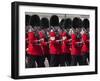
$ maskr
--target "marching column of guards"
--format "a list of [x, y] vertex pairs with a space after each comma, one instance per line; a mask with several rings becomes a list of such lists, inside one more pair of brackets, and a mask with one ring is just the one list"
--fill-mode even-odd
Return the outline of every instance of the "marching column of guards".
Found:
[[37, 15], [31, 15], [33, 16], [26, 15], [26, 23], [25, 21], [26, 29], [26, 53], [25, 62], [26, 68], [42, 67], [46, 67], [46, 66], [50, 67], [65, 66], [71, 66], [84, 65], [88, 65], [89, 63], [89, 20], [87, 19], [83, 19], [83, 22], [80, 18], [76, 17], [71, 20], [70, 18], [64, 19], [62, 19], [59, 23], [59, 19], [58, 16], [55, 15], [51, 16], [50, 21], [46, 18], [45, 17], [40, 19], [41, 18]]

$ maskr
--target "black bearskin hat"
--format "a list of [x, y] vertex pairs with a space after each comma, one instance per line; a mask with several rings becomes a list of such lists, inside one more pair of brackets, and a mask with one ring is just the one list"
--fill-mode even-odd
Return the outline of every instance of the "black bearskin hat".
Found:
[[88, 19], [84, 19], [83, 22], [83, 27], [85, 28], [89, 28], [89, 26], [90, 24]]
[[81, 28], [82, 26], [82, 20], [79, 18], [77, 17], [76, 16], [73, 20], [72, 24], [73, 28]]
[[42, 18], [40, 22], [41, 27], [44, 28], [48, 28], [49, 26], [49, 20], [46, 18]]
[[30, 24], [30, 20], [31, 16], [27, 15], [25, 15], [25, 24], [26, 26]]
[[40, 26], [40, 17], [37, 15], [33, 15], [31, 16], [30, 25], [34, 27], [35, 26]]
[[63, 28], [64, 28], [64, 25], [65, 19], [62, 19], [59, 24], [60, 27]]
[[70, 18], [66, 18], [68, 19], [65, 19], [64, 26], [66, 28], [71, 28], [72, 26], [72, 20]]
[[52, 17], [51, 15], [50, 22], [50, 26], [59, 26], [59, 20], [58, 16], [54, 15]]

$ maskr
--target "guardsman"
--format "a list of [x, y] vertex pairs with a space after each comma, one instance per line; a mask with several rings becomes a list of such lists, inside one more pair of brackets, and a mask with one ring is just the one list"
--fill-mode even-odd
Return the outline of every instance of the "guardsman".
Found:
[[[44, 33], [41, 31], [39, 33], [40, 41], [40, 45], [42, 50], [44, 61], [45, 63], [45, 58], [48, 54], [49, 52], [49, 48], [47, 40], [46, 42], [46, 37]], [[50, 61], [50, 59], [48, 59], [48, 64]], [[49, 56], [49, 58], [50, 58], [50, 57]]]
[[59, 17], [56, 15], [52, 15], [50, 19], [50, 26], [51, 26], [53, 30], [54, 31], [50, 32], [50, 41], [49, 45], [50, 49], [49, 47], [50, 51], [51, 58], [50, 65], [53, 66], [58, 66], [59, 64], [59, 55], [61, 50], [60, 47], [60, 42], [58, 41], [59, 39], [59, 34], [57, 30], [58, 30], [59, 26]]
[[28, 33], [27, 34], [27, 40], [28, 44], [26, 48], [27, 55], [26, 60], [26, 68], [31, 68], [36, 67], [35, 60], [37, 56], [37, 50], [38, 52], [37, 47], [36, 43], [37, 45], [37, 40], [35, 36], [35, 33], [31, 30], [33, 29], [29, 29]]
[[88, 34], [85, 29], [82, 29], [81, 33], [82, 37], [83, 44], [82, 47], [81, 52], [83, 56], [83, 63], [84, 65], [88, 65], [89, 63], [89, 38]]
[[[44, 56], [45, 56], [45, 66], [49, 66], [50, 65], [49, 43], [48, 44], [49, 36], [48, 37], [49, 21], [48, 18], [45, 17], [41, 18], [41, 31], [40, 32], [41, 32], [41, 34], [43, 37], [40, 38], [45, 40], [44, 41], [41, 40], [41, 42], [44, 48], [44, 52], [45, 53]], [[43, 45], [44, 44], [44, 45]]]
[[82, 45], [82, 42], [81, 41], [77, 39], [77, 35], [75, 31], [76, 30], [72, 30], [71, 38], [72, 38], [71, 52], [72, 60], [72, 64], [71, 62], [72, 66], [76, 66], [78, 62], [79, 65], [82, 65], [83, 63], [83, 61], [81, 55], [81, 50], [80, 49]]
[[34, 49], [36, 49], [36, 52], [37, 54], [35, 58], [36, 63], [36, 67], [44, 67], [44, 60], [41, 46], [40, 45], [39, 33], [40, 29], [40, 17], [37, 15], [32, 15], [30, 21], [30, 25], [34, 28], [35, 36], [36, 40], [37, 38], [37, 42], [34, 44], [32, 44], [36, 46], [35, 47]]
[[62, 35], [62, 45], [61, 46], [62, 54], [61, 58], [62, 56], [62, 61], [66, 60], [65, 61], [65, 62], [62, 63], [66, 63], [69, 67], [71, 63], [71, 61], [70, 48], [70, 43], [71, 41], [68, 37], [67, 33], [65, 32], [63, 32]]
[[55, 35], [55, 33], [52, 29], [50, 33], [49, 46], [49, 50], [51, 57], [50, 62], [50, 66], [53, 67], [60, 65], [59, 64], [59, 60], [58, 59], [59, 55], [57, 47], [56, 33]]
[[[87, 18], [83, 20], [83, 26], [86, 30], [87, 36], [88, 34], [88, 40], [89, 38], [89, 31], [90, 25], [89, 18], [88, 20]], [[89, 63], [90, 54], [89, 52], [88, 57], [88, 61]]]

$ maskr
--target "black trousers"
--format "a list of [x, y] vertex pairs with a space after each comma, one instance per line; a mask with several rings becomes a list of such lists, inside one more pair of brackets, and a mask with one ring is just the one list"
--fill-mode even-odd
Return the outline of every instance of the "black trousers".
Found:
[[51, 55], [50, 60], [50, 67], [54, 67], [59, 66], [59, 55]]
[[65, 58], [66, 56], [65, 61], [67, 66], [71, 66], [71, 54], [66, 54]]
[[43, 56], [37, 56], [36, 55], [35, 60], [37, 64], [37, 67], [45, 67], [44, 60], [45, 62], [45, 57]]
[[62, 54], [58, 56], [58, 61], [60, 66], [65, 66], [66, 56], [65, 54]]
[[76, 66], [78, 62], [79, 65], [83, 65], [83, 60], [82, 55], [72, 55], [72, 59], [71, 57], [72, 61], [71, 64], [72, 66]]
[[44, 63], [45, 57], [43, 56], [34, 56], [27, 54], [26, 53], [25, 62], [25, 67], [28, 68], [32, 68], [36, 67], [36, 63], [37, 63], [37, 67], [45, 67]]
[[26, 53], [25, 62], [25, 67], [28, 68], [35, 68], [36, 66], [35, 61], [35, 57], [31, 55], [27, 54]]
[[90, 61], [90, 53], [87, 53], [88, 64]]
[[88, 65], [89, 64], [89, 60], [90, 56], [89, 58], [89, 53], [85, 53], [81, 55], [83, 55], [83, 63], [84, 65]]

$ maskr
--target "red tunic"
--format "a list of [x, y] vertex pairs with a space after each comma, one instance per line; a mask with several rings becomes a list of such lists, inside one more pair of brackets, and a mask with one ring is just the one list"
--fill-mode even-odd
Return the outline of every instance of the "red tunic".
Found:
[[58, 54], [57, 44], [56, 40], [52, 40], [54, 41], [50, 40], [50, 45], [49, 43], [50, 48], [49, 48], [51, 56], [53, 53], [53, 55]]
[[70, 50], [69, 41], [66, 39], [67, 40], [63, 40], [62, 42], [61, 51], [62, 49], [62, 54], [70, 54]]
[[33, 43], [35, 36], [34, 32], [28, 32], [27, 34], [28, 38], [27, 39], [29, 43]]
[[82, 53], [89, 53], [89, 38], [87, 34], [85, 32], [82, 36], [82, 39], [84, 43], [83, 42], [82, 51], [81, 49]]
[[30, 43], [29, 43], [28, 46], [27, 54], [33, 55], [34, 56], [38, 56], [37, 50], [38, 52], [37, 47], [38, 46]]
[[39, 32], [40, 39], [43, 39], [40, 43], [43, 55], [44, 54], [45, 55], [49, 54], [49, 47], [45, 39], [45, 34], [44, 36], [43, 32]]
[[66, 32], [63, 32], [62, 34], [62, 38], [65, 37], [66, 37], [66, 39], [62, 41], [61, 50], [62, 50], [62, 54], [70, 54], [70, 47], [69, 43], [70, 43], [68, 39], [68, 36]]
[[37, 50], [38, 56], [42, 56], [43, 54], [41, 44], [40, 46], [38, 43], [37, 48], [38, 52]]
[[[37, 44], [37, 49], [38, 51], [37, 52], [39, 56], [42, 56], [43, 54], [42, 45], [41, 47], [40, 43]], [[38, 40], [40, 40], [39, 37]], [[39, 32], [38, 33], [39, 35]]]
[[41, 56], [42, 55], [42, 51], [40, 45], [39, 45], [36, 37], [34, 32], [28, 32], [28, 39], [27, 37], [28, 41], [28, 48], [27, 53], [33, 55], [37, 56]]
[[[56, 49], [57, 47], [57, 54], [61, 54], [61, 43], [60, 42], [56, 42], [57, 46]], [[59, 37], [56, 37], [56, 40], [60, 40], [61, 36], [60, 38], [60, 34]]]
[[71, 52], [72, 55], [77, 55], [81, 54], [81, 48], [80, 44], [76, 43], [81, 41], [76, 39], [78, 38], [77, 37], [76, 34], [72, 34], [71, 37], [72, 37], [72, 41]]
[[49, 53], [49, 48], [46, 42], [44, 41], [42, 42], [41, 43], [42, 51], [44, 55], [50, 54]]

